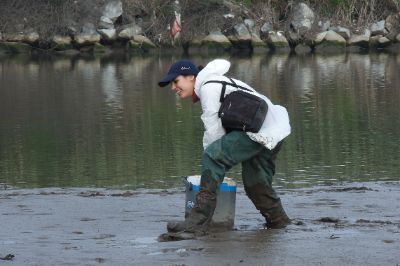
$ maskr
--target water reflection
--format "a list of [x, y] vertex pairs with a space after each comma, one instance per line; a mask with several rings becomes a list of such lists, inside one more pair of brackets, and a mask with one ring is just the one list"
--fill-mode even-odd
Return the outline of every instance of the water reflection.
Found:
[[[144, 57], [113, 56], [100, 58], [0, 57], [0, 183], [31, 187], [55, 186], [160, 187], [180, 186], [179, 175], [198, 174], [199, 169], [203, 127], [200, 120], [200, 107], [178, 99], [167, 89], [158, 88], [156, 82], [168, 67], [179, 56], [157, 57]], [[249, 57], [224, 57], [232, 61], [231, 75], [247, 81], [267, 95], [275, 102], [286, 106], [289, 110], [293, 133], [286, 141], [278, 162], [277, 185], [289, 187], [320, 183], [358, 180], [398, 180], [400, 123], [398, 118], [400, 94], [396, 86], [400, 81], [398, 73], [399, 56], [387, 54], [357, 54], [293, 56], [278, 54], [273, 56], [261, 55]], [[198, 64], [205, 64], [213, 58], [193, 57]], [[240, 166], [228, 174], [240, 180]]]

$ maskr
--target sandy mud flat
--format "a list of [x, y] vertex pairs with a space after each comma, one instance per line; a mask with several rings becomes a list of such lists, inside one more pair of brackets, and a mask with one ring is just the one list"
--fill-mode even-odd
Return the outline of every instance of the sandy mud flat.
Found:
[[183, 218], [185, 194], [183, 190], [146, 190], [124, 191], [107, 189], [73, 188], [24, 189], [2, 188], [0, 192], [0, 265], [400, 265], [400, 182], [366, 182], [288, 190], [278, 190], [287, 212], [295, 222], [285, 229], [269, 230], [263, 228], [263, 220], [244, 193], [242, 188], [238, 187], [236, 209], [235, 230], [210, 234], [199, 239], [174, 242], [158, 242], [157, 237], [164, 231], [167, 220]]

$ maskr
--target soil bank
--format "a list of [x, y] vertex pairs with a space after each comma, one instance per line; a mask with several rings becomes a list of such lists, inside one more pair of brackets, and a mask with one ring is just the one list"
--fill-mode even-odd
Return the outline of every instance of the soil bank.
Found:
[[15, 256], [10, 260], [0, 260], [0, 265], [187, 265], [400, 265], [400, 182], [369, 182], [365, 183], [353, 183], [297, 189], [278, 190], [288, 214], [295, 222], [285, 229], [273, 230], [264, 229], [262, 217], [239, 186], [237, 194], [235, 230], [211, 234], [198, 239], [173, 242], [158, 242], [156, 237], [165, 232], [166, 221], [184, 217], [184, 190], [144, 190], [126, 191], [106, 189], [76, 188], [18, 189], [4, 189], [0, 191], [0, 257], [4, 258], [8, 254]]

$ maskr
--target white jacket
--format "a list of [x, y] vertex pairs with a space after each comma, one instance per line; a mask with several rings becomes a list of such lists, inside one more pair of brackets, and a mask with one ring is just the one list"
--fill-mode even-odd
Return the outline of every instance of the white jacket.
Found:
[[[205, 149], [213, 142], [221, 138], [226, 133], [222, 125], [221, 119], [217, 115], [221, 104], [219, 100], [222, 88], [222, 84], [216, 83], [203, 84], [210, 80], [218, 80], [231, 82], [228, 78], [223, 75], [227, 73], [230, 67], [230, 62], [223, 59], [215, 59], [206, 65], [197, 75], [195, 86], [195, 92], [200, 100], [203, 112], [201, 118], [204, 124], [205, 130], [203, 138], [203, 147]], [[239, 80], [233, 79], [237, 85], [246, 87], [254, 91], [254, 94], [264, 99], [268, 105], [268, 112], [265, 120], [259, 132], [255, 133], [247, 132], [247, 134], [252, 140], [262, 144], [267, 148], [271, 150], [282, 140], [290, 134], [291, 130], [288, 114], [285, 108], [279, 105], [275, 105], [265, 96], [256, 92], [248, 85]], [[238, 88], [230, 86], [226, 86], [225, 96]]]

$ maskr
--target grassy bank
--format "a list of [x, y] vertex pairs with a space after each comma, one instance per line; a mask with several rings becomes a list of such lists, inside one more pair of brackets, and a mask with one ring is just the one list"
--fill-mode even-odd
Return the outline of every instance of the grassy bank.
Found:
[[[106, 0], [37, 0], [33, 2], [24, 0], [2, 0], [0, 12], [0, 32], [4, 33], [11, 32], [17, 32], [32, 28], [45, 40], [56, 34], [68, 34], [71, 27], [78, 27], [87, 22], [97, 23], [102, 13]], [[194, 36], [204, 35], [217, 28], [228, 30], [238, 23], [247, 18], [254, 19], [257, 28], [266, 22], [270, 23], [277, 29], [282, 29], [288, 22], [291, 9], [295, 1], [269, 0], [237, 0], [233, 1], [213, 0], [196, 1], [190, 0], [181, 0], [179, 7], [182, 17], [182, 27], [181, 37], [184, 41], [193, 39]], [[316, 14], [317, 21], [323, 19], [328, 19], [333, 23], [343, 26], [359, 27], [378, 20], [386, 18], [389, 14], [397, 13], [400, 9], [400, 0], [311, 0], [306, 2]], [[117, 23], [121, 25], [132, 23], [138, 23], [142, 27], [144, 35], [153, 41], [159, 38], [168, 37], [167, 25], [174, 19], [173, 0], [122, 0], [123, 8], [123, 15]], [[223, 15], [228, 13], [235, 14], [234, 18], [227, 20]]]

